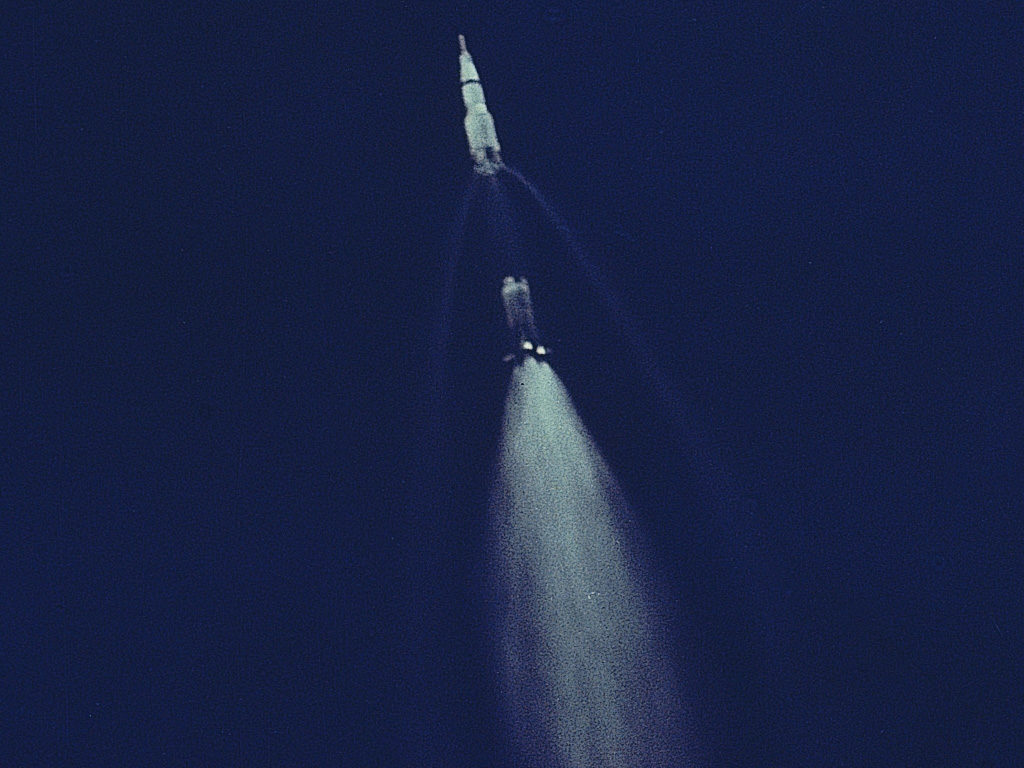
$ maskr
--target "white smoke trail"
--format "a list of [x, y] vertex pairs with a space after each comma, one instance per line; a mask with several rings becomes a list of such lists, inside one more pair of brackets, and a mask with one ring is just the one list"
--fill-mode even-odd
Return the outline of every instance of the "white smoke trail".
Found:
[[497, 590], [495, 607], [508, 717], [524, 765], [566, 768], [693, 766], [693, 740], [665, 647], [666, 638], [655, 613], [648, 582], [643, 574], [630, 510], [614, 478], [580, 420], [563, 385], [548, 365], [529, 358], [514, 369], [507, 396], [504, 427], [490, 507], [493, 529], [493, 568]]

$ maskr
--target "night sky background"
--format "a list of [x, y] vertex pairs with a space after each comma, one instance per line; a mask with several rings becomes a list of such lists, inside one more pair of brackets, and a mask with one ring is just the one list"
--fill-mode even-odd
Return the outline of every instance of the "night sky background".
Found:
[[0, 28], [4, 83], [0, 191], [0, 764], [10, 766], [509, 766], [496, 706], [481, 552], [485, 492], [505, 382], [496, 263], [488, 262], [475, 207], [457, 277], [446, 389], [439, 393], [437, 321], [453, 223], [472, 174], [461, 121], [456, 32], [466, 33], [508, 161], [547, 193], [642, 331], [639, 354], [551, 232], [522, 195], [509, 195], [522, 225], [537, 313], [559, 373], [634, 505], [677, 624], [674, 647], [710, 766], [1020, 766], [1024, 757], [1022, 457], [1024, 15], [1018, 2], [344, 3], [231, 5], [215, 1], [197, 5], [22, 4]]

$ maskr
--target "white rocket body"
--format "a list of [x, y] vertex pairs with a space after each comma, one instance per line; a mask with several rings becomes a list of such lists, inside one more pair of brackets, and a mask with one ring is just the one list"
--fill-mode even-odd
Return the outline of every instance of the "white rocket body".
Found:
[[493, 117], [488, 111], [482, 86], [473, 60], [466, 47], [464, 37], [459, 35], [460, 51], [460, 78], [463, 101], [466, 108], [464, 124], [469, 150], [477, 172], [489, 175], [495, 174], [503, 165]]

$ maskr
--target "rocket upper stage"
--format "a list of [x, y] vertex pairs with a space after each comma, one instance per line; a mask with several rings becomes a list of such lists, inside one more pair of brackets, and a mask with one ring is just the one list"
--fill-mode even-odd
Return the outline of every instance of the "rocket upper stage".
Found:
[[500, 149], [493, 118], [487, 108], [483, 89], [472, 58], [466, 47], [464, 36], [458, 35], [460, 50], [460, 76], [462, 95], [466, 110], [466, 115], [464, 123], [470, 154], [475, 164], [475, 171], [491, 176], [504, 167], [501, 158]]

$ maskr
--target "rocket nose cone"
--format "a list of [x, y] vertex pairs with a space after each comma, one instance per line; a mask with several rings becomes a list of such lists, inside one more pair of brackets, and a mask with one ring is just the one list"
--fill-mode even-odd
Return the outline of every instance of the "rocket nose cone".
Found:
[[467, 53], [467, 50], [464, 36], [462, 34], [458, 34], [458, 40], [460, 49], [460, 53]]

